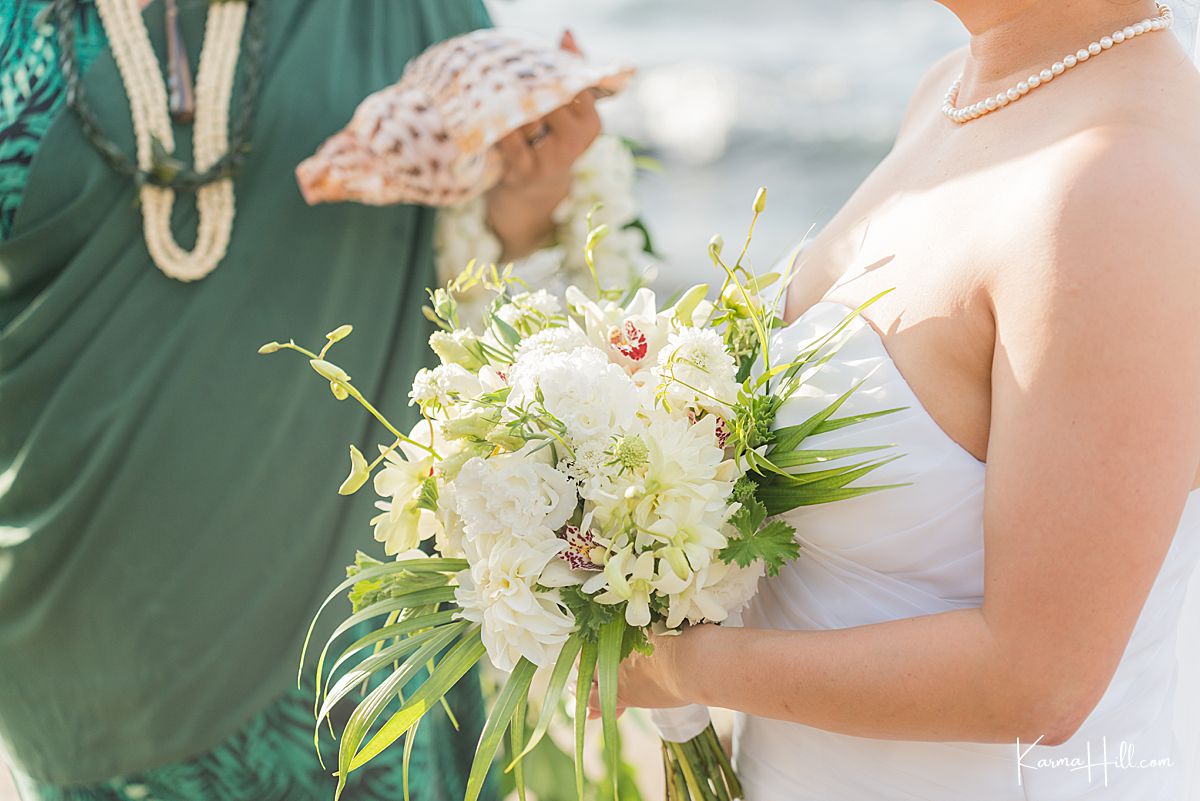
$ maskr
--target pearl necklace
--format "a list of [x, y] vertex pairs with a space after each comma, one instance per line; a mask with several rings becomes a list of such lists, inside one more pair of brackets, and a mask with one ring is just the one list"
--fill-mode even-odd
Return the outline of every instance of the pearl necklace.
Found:
[[[153, 169], [155, 141], [170, 154], [175, 148], [167, 89], [139, 9], [139, 0], [96, 0], [96, 4], [130, 103], [139, 169], [146, 171]], [[153, 262], [166, 276], [182, 281], [194, 281], [204, 277], [214, 270], [227, 251], [235, 214], [232, 178], [223, 178], [200, 187], [195, 195], [199, 221], [195, 246], [188, 252], [177, 243], [171, 229], [171, 215], [176, 193], [170, 188], [143, 183], [139, 191], [145, 241]], [[222, 0], [210, 3], [196, 83], [193, 152], [196, 172], [203, 172], [219, 160], [228, 148], [229, 108], [247, 8], [246, 0]]]
[[1037, 73], [1033, 74], [1006, 91], [969, 106], [958, 108], [956, 104], [963, 76], [959, 75], [947, 92], [942, 109], [943, 114], [954, 123], [964, 124], [1004, 107], [1016, 101], [1041, 85], [1047, 84], [1054, 78], [1114, 46], [1149, 32], [1169, 29], [1173, 23], [1173, 13], [1168, 6], [1158, 3], [1158, 17], [1148, 18], [1105, 36]]

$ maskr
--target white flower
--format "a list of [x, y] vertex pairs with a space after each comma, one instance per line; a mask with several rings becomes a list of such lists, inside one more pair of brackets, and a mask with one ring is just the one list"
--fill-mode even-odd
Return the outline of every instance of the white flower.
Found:
[[552, 466], [532, 458], [525, 451], [488, 458], [474, 457], [464, 464], [454, 483], [454, 501], [457, 514], [462, 518], [465, 534], [464, 545], [469, 554], [485, 552], [497, 538], [531, 539], [548, 530], [554, 539], [554, 532], [565, 524], [578, 505], [575, 483]]
[[458, 364], [451, 363], [440, 365], [432, 369], [423, 368], [416, 373], [410, 393], [411, 404], [417, 404], [423, 409], [450, 409], [454, 404], [468, 401], [482, 392], [479, 378]]
[[563, 310], [561, 302], [554, 296], [544, 289], [540, 289], [533, 292], [525, 292], [513, 296], [510, 301], [497, 311], [497, 316], [524, 335], [533, 334], [561, 320]]
[[501, 670], [510, 672], [523, 657], [542, 667], [554, 662], [562, 645], [574, 630], [574, 618], [558, 603], [556, 592], [537, 591], [536, 585], [544, 568], [567, 543], [551, 535], [534, 543], [518, 540], [500, 541], [484, 557], [473, 563], [470, 569], [459, 573], [455, 595], [463, 618], [480, 623], [482, 639], [492, 663]]
[[625, 614], [626, 621], [629, 625], [638, 627], [647, 626], [651, 622], [650, 600], [653, 595], [668, 595], [680, 592], [686, 587], [686, 582], [677, 578], [671, 570], [659, 571], [653, 554], [646, 552], [637, 554], [628, 546], [610, 556], [602, 572], [585, 582], [582, 588], [584, 592], [593, 592], [599, 587], [607, 585], [607, 589], [594, 596], [595, 601], [606, 604], [617, 604], [623, 601], [627, 603]]
[[718, 333], [713, 329], [684, 328], [670, 334], [666, 346], [659, 352], [656, 372], [659, 378], [659, 390], [672, 409], [692, 409], [712, 412], [727, 418], [731, 412], [730, 407], [737, 399], [739, 386], [736, 380], [736, 364]]
[[589, 342], [586, 336], [577, 327], [555, 327], [542, 330], [523, 340], [518, 347], [516, 355], [518, 361], [524, 358], [528, 359], [536, 354], [546, 355], [554, 353], [568, 353], [579, 348], [587, 347]]
[[624, 371], [610, 362], [600, 350], [586, 346], [567, 353], [533, 354], [516, 362], [510, 375], [512, 390], [507, 400], [509, 409], [534, 408], [541, 396], [540, 405], [566, 426], [568, 438], [573, 442], [612, 435], [630, 422], [636, 411], [636, 387]]
[[433, 513], [416, 505], [424, 483], [431, 475], [433, 460], [426, 454], [411, 448], [404, 456], [394, 451], [388, 453], [383, 468], [375, 475], [374, 486], [377, 494], [389, 500], [375, 503], [382, 512], [371, 520], [375, 539], [384, 544], [385, 552], [390, 555], [415, 548], [422, 541], [434, 535]]
[[744, 567], [716, 560], [698, 572], [684, 590], [671, 596], [666, 624], [668, 628], [676, 628], [686, 621], [692, 623], [710, 622], [717, 623], [723, 622], [731, 615], [741, 611], [756, 593], [759, 581], [764, 573], [764, 565], [759, 559]]
[[671, 567], [677, 577], [687, 580], [693, 572], [706, 568], [716, 557], [717, 552], [728, 543], [721, 529], [727, 519], [730, 507], [720, 498], [698, 495], [677, 497], [666, 496], [657, 504], [654, 512], [657, 517], [639, 535], [639, 545], [650, 548]]
[[439, 358], [443, 365], [450, 364], [455, 364], [470, 370], [477, 370], [484, 364], [478, 354], [479, 345], [478, 338], [470, 329], [457, 329], [453, 331], [436, 331], [429, 337], [429, 346]]
[[583, 319], [585, 330], [590, 341], [613, 361], [632, 374], [655, 364], [660, 350], [667, 341], [674, 312], [657, 312], [655, 293], [645, 288], [639, 290], [626, 308], [609, 300], [598, 303], [588, 299], [578, 288], [572, 287], [565, 292], [568, 303]]

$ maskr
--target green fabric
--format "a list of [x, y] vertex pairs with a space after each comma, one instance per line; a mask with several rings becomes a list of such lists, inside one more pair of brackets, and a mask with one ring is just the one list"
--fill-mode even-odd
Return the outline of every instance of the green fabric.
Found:
[[[432, 42], [488, 23], [480, 0], [269, 0], [267, 71], [249, 159], [236, 182], [238, 214], [229, 253], [217, 271], [198, 283], [182, 284], [164, 277], [148, 259], [130, 181], [113, 173], [85, 140], [73, 115], [59, 114], [39, 146], [10, 238], [0, 244], [0, 739], [21, 770], [39, 781], [60, 785], [91, 784], [194, 758], [245, 725], [293, 683], [300, 642], [319, 599], [337, 581], [357, 545], [370, 541], [371, 493], [347, 501], [334, 492], [347, 470], [346, 445], [386, 440], [358, 406], [334, 401], [323, 383], [294, 354], [255, 355], [261, 342], [290, 337], [313, 343], [340, 322], [357, 326], [337, 356], [359, 386], [385, 408], [403, 414], [410, 375], [425, 360], [427, 327], [417, 308], [432, 277], [431, 210], [413, 207], [305, 206], [294, 183], [293, 167], [348, 120], [359, 99], [395, 80], [408, 60]], [[129, 109], [110, 54], [104, 53], [90, 66], [84, 83], [104, 127], [129, 153], [133, 150]], [[200, 52], [205, 3], [181, 2], [181, 24], [193, 61]], [[195, 231], [194, 206], [182, 197], [177, 207], [176, 232], [186, 243]], [[471, 751], [478, 721], [466, 721], [460, 741], [425, 746]], [[146, 17], [158, 53], [162, 53], [162, 9], [154, 3]], [[191, 153], [189, 131], [179, 129], [178, 152]]]
[[[92, 785], [65, 787], [45, 784], [17, 774], [15, 779], [23, 801], [329, 801], [332, 797], [332, 780], [313, 749], [313, 686], [310, 681], [302, 690], [293, 690], [254, 717], [250, 724], [199, 757]], [[459, 753], [453, 748], [416, 747], [409, 765], [409, 794], [420, 801], [461, 801], [465, 788]], [[401, 801], [404, 797], [403, 749], [394, 747], [373, 760], [369, 769], [353, 773], [342, 798], [346, 801]], [[453, 735], [449, 719], [438, 709], [423, 722], [424, 742], [449, 743]], [[322, 750], [326, 765], [336, 765], [336, 744], [323, 727]], [[458, 708], [455, 714], [479, 715], [479, 710]]]
[[[63, 106], [66, 93], [65, 81], [59, 68], [56, 29], [49, 21], [50, 0], [0, 0], [0, 77], [0, 238], [7, 236], [21, 202], [33, 157], [46, 131]], [[107, 41], [94, 4], [90, 0], [79, 3], [76, 30], [76, 39], [80, 68], [85, 69], [104, 48]]]

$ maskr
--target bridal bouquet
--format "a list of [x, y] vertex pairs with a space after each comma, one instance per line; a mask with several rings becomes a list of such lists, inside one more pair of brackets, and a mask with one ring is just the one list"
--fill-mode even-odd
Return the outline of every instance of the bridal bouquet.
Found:
[[[437, 710], [448, 690], [485, 657], [509, 677], [490, 710], [468, 780], [467, 801], [477, 798], [506, 733], [510, 740], [508, 765], [522, 788], [521, 761], [545, 735], [570, 683], [573, 687], [577, 786], [582, 799], [584, 730], [589, 694], [596, 678], [606, 752], [616, 762], [618, 665], [633, 651], [651, 649], [649, 634], [727, 618], [748, 603], [761, 576], [774, 574], [800, 551], [790, 524], [771, 517], [803, 505], [836, 501], [880, 489], [850, 485], [888, 459], [858, 457], [880, 448], [805, 449], [806, 438], [891, 411], [834, 417], [852, 390], [801, 424], [773, 430], [775, 412], [828, 357], [823, 349], [850, 319], [786, 363], [772, 359], [770, 334], [781, 325], [773, 304], [760, 296], [782, 276], [755, 276], [741, 257], [729, 264], [717, 238], [708, 250], [724, 281], [713, 302], [701, 284], [664, 307], [648, 288], [621, 293], [600, 287], [593, 258], [607, 230], [603, 225], [592, 228], [584, 252], [594, 280], [590, 297], [575, 286], [566, 291], [565, 304], [545, 291], [523, 292], [507, 271], [473, 265], [448, 287], [431, 292], [427, 315], [439, 328], [429, 342], [441, 365], [417, 372], [410, 392], [423, 417], [410, 432], [400, 431], [362, 395], [350, 376], [330, 359], [330, 348], [351, 333], [348, 325], [332, 331], [320, 351], [271, 342], [261, 352], [289, 349], [304, 354], [338, 399], [355, 398], [395, 436], [371, 462], [353, 445], [343, 494], [357, 492], [372, 476], [380, 499], [373, 534], [395, 561], [381, 562], [362, 555], [325, 604], [349, 589], [353, 609], [334, 637], [369, 619], [380, 623], [336, 657], [318, 700], [318, 724], [357, 687], [378, 681], [358, 704], [340, 736], [337, 785]], [[712, 726], [688, 743], [664, 743], [669, 798], [733, 799], [742, 793]], [[478, 284], [493, 294], [486, 321], [477, 331], [460, 323], [456, 296]], [[543, 671], [541, 710], [530, 730], [527, 703], [536, 673]], [[756, 220], [766, 197], [761, 190], [754, 207]]]

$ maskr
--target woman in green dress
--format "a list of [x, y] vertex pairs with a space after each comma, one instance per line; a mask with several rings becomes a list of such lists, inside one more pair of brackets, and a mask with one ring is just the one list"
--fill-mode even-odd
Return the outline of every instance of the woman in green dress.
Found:
[[[279, 337], [316, 338], [344, 321], [356, 325], [355, 343], [342, 354], [346, 367], [387, 409], [405, 408], [408, 379], [425, 358], [428, 331], [418, 306], [433, 279], [430, 208], [304, 205], [294, 182], [293, 167], [348, 120], [359, 99], [395, 80], [409, 59], [434, 42], [489, 23], [479, 0], [265, 0], [259, 88], [240, 80], [232, 104], [254, 94], [247, 152], [235, 177], [237, 205], [230, 244], [217, 269], [201, 281], [178, 283], [155, 268], [143, 237], [135, 180], [113, 168], [67, 104], [60, 43], [66, 41], [97, 130], [126, 155], [135, 152], [130, 104], [91, 0], [66, 0], [74, 36], [62, 38], [47, 0], [0, 0], [5, 39], [0, 44], [0, 750], [7, 751], [25, 800], [296, 801], [331, 797], [332, 781], [313, 753], [311, 690], [294, 690], [298, 650], [316, 605], [368, 536], [369, 501], [339, 498], [344, 442], [382, 439], [355, 408], [334, 403], [291, 365], [257, 358], [257, 345]], [[553, 115], [531, 146], [520, 132], [504, 143], [511, 167], [489, 198], [490, 221], [512, 257], [532, 248], [550, 230], [550, 211], [566, 191], [570, 164], [599, 130], [593, 109]], [[415, 801], [459, 798], [480, 723], [478, 692], [453, 698], [460, 733], [441, 715], [421, 727], [412, 756], [410, 790]], [[347, 798], [402, 798], [398, 749], [351, 782]], [[195, 2], [179, 9], [178, 29], [187, 53], [200, 53], [208, 4]], [[165, 11], [157, 0], [145, 6], [144, 20], [156, 53], [167, 54]], [[181, 191], [173, 221], [175, 237], [188, 244], [197, 227], [195, 204]], [[176, 154], [191, 153], [190, 131], [176, 124]]]

